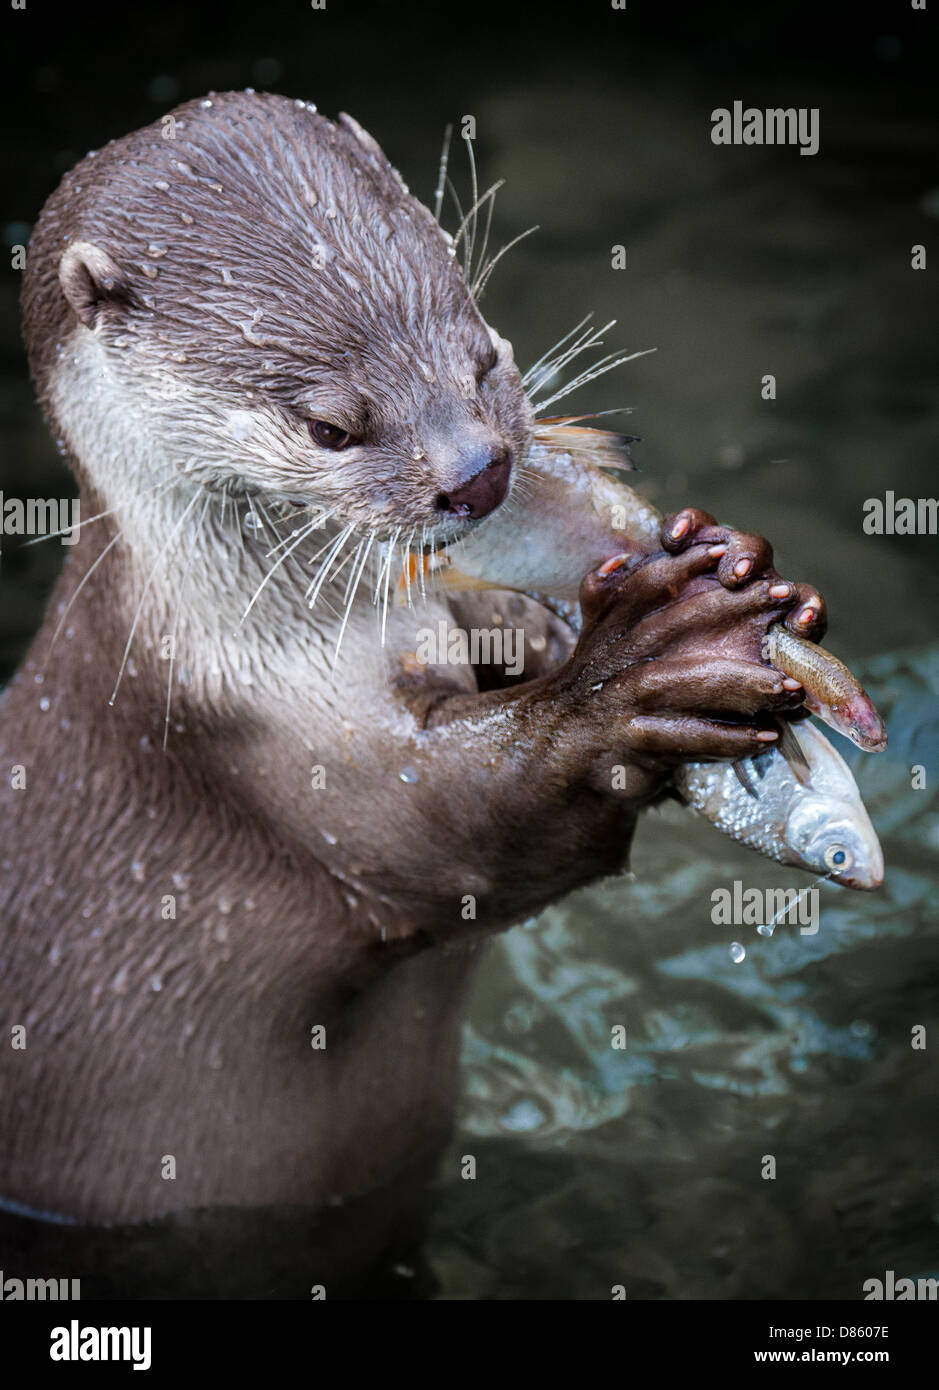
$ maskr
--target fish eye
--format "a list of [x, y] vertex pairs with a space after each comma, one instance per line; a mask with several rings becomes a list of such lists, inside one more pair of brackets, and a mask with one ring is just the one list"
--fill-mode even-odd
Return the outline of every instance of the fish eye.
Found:
[[828, 847], [823, 856], [825, 865], [832, 871], [843, 871], [851, 868], [854, 861], [850, 851], [841, 845], [836, 844]]
[[332, 450], [341, 450], [360, 441], [349, 432], [334, 424], [323, 420], [310, 420], [308, 426], [312, 437], [315, 443], [324, 448]]

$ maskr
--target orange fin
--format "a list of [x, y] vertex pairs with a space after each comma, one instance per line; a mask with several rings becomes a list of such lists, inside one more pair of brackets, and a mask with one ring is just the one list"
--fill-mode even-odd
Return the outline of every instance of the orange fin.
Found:
[[609, 468], [627, 471], [636, 471], [636, 466], [630, 458], [629, 446], [638, 437], [569, 423], [579, 417], [551, 417], [535, 422], [535, 441], [550, 449], [562, 450], [602, 468]]

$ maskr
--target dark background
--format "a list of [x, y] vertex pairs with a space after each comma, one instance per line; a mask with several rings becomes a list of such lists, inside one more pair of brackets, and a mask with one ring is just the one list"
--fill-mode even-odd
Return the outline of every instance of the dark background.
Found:
[[[328, 0], [325, 12], [301, 3], [62, 7], [29, 0], [27, 11], [5, 13], [3, 236], [20, 243], [57, 180], [83, 153], [209, 90], [252, 86], [314, 101], [328, 115], [347, 109], [376, 137], [419, 197], [431, 200], [444, 124], [475, 115], [481, 184], [505, 177], [493, 228], [494, 245], [541, 224], [498, 268], [482, 305], [525, 367], [587, 312], [619, 320], [606, 345], [658, 350], [583, 390], [571, 403], [580, 409], [630, 405], [642, 490], [665, 508], [691, 501], [774, 540], [783, 574], [816, 582], [830, 601], [832, 648], [863, 669], [892, 717], [889, 753], [854, 766], [887, 848], [888, 886], [872, 899], [833, 895], [819, 938], [747, 939], [748, 962], [730, 966], [725, 930], [709, 924], [709, 891], [739, 875], [749, 885], [797, 882], [676, 811], [644, 824], [632, 859], [640, 881], [583, 895], [494, 946], [479, 983], [467, 1036], [465, 1101], [456, 1149], [485, 1155], [477, 1184], [446, 1178], [431, 1253], [445, 1297], [608, 1297], [610, 1282], [626, 1282], [631, 1297], [856, 1297], [864, 1277], [936, 1272], [935, 1085], [929, 1053], [910, 1055], [909, 1028], [937, 1019], [935, 853], [939, 843], [935, 537], [867, 537], [860, 528], [865, 498], [936, 494], [936, 269], [910, 270], [910, 246], [923, 242], [935, 256], [938, 192], [934, 18], [899, 0], [873, 5], [627, 3], [421, 5]], [[17, 323], [18, 274], [0, 279], [0, 487], [5, 495], [59, 496], [70, 486], [32, 399]], [[0, 588], [0, 677], [9, 673], [35, 627], [62, 554], [56, 543], [25, 548], [4, 536]], [[821, 152], [712, 146], [710, 111], [733, 103], [820, 108]], [[631, 1053], [611, 1064], [608, 1026], [628, 1021]], [[470, 179], [458, 140], [450, 167], [465, 202]], [[762, 1153], [780, 1156], [780, 1181], [758, 1180]], [[910, 791], [910, 764], [929, 767], [928, 791]], [[777, 375], [778, 400], [761, 401], [760, 377]], [[627, 270], [611, 270], [610, 247], [626, 245]]]

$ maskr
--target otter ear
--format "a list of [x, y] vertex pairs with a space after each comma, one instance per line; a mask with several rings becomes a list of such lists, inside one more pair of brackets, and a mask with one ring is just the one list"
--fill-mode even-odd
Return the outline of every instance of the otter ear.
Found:
[[65, 298], [82, 323], [90, 327], [95, 327], [109, 307], [117, 307], [129, 304], [131, 297], [129, 281], [122, 270], [102, 248], [90, 242], [75, 242], [68, 247], [60, 259], [58, 271], [59, 279]]

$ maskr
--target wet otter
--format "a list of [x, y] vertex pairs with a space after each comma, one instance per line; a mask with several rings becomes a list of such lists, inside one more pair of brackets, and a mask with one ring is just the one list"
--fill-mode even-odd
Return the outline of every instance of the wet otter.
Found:
[[[135, 1221], [181, 1210], [296, 1204], [319, 1208], [385, 1187], [389, 1193], [326, 1269], [340, 1281], [398, 1250], [413, 1219], [413, 1177], [445, 1140], [453, 1107], [462, 1006], [480, 939], [623, 863], [636, 819], [679, 759], [752, 754], [797, 698], [758, 657], [766, 626], [812, 601], [816, 636], [824, 624], [821, 601], [809, 588], [778, 583], [765, 543], [690, 512], [667, 523], [663, 552], [635, 568], [610, 566], [585, 579], [580, 639], [534, 601], [503, 595], [498, 619], [526, 631], [525, 679], [414, 660], [417, 630], [442, 620], [489, 627], [493, 606], [428, 598], [375, 615], [401, 546], [448, 543], [494, 510], [513, 485], [531, 436], [532, 412], [508, 343], [486, 326], [445, 235], [354, 120], [327, 121], [306, 104], [246, 92], [200, 100], [84, 159], [47, 202], [30, 244], [23, 299], [29, 358], [42, 402], [79, 478], [86, 520], [31, 654], [5, 696], [1, 722], [4, 1006], [8, 1028], [24, 1024], [26, 1047], [3, 1050], [0, 1199], [95, 1224]], [[610, 764], [626, 766], [626, 784], [611, 788]]]

